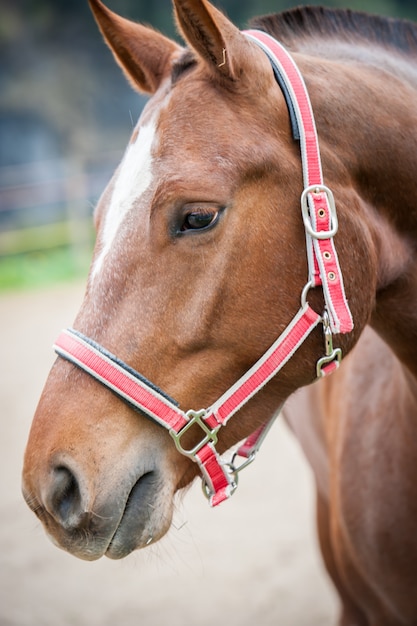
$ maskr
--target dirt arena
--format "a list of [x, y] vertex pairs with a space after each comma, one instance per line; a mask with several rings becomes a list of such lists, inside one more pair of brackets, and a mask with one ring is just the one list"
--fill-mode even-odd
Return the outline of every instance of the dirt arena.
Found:
[[314, 500], [310, 474], [296, 443], [281, 422], [275, 425], [255, 464], [242, 475], [240, 487], [232, 500], [215, 510], [210, 510], [197, 482], [179, 505], [174, 527], [162, 541], [121, 561], [102, 560], [92, 563], [82, 562], [57, 549], [48, 541], [35, 517], [27, 508], [20, 494], [20, 476], [23, 452], [34, 409], [53, 358], [51, 346], [60, 329], [71, 324], [82, 297], [82, 286], [78, 284], [45, 290], [0, 296], [1, 375], [0, 380], [0, 494], [0, 626], [207, 626], [214, 624], [233, 626], [334, 626], [337, 610], [337, 600], [324, 572], [317, 549], [314, 525]]

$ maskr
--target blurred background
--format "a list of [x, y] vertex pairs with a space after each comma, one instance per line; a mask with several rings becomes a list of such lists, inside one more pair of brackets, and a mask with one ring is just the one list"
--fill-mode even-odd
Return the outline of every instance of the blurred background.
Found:
[[[0, 7], [0, 289], [34, 286], [86, 274], [94, 236], [91, 224], [92, 209], [121, 156], [144, 102], [126, 83], [103, 42], [90, 13], [87, 0], [2, 0]], [[109, 4], [113, 10], [130, 18], [150, 24], [175, 38], [170, 0], [111, 0]], [[289, 0], [217, 0], [216, 4], [225, 11], [238, 26], [244, 27], [251, 16], [280, 11], [300, 3]], [[318, 4], [363, 10], [402, 18], [417, 19], [417, 3], [413, 0], [328, 0]]]

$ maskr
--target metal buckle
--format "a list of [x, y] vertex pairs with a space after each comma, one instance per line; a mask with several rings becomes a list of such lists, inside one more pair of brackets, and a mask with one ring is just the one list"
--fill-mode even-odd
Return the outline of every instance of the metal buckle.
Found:
[[[204, 496], [205, 496], [209, 501], [214, 494], [215, 496], [215, 492], [209, 488], [209, 486], [203, 476], [201, 485]], [[233, 475], [233, 471], [229, 473], [234, 476], [233, 477], [233, 482], [230, 483], [229, 488], [230, 489], [229, 496], [232, 496], [235, 492], [238, 486], [238, 478], [237, 474]]]
[[[230, 497], [235, 492], [238, 486], [239, 478], [239, 473], [254, 461], [256, 457], [257, 451], [253, 451], [238, 467], [235, 464], [236, 457], [241, 456], [236, 452], [234, 453], [230, 462], [221, 464], [226, 468], [228, 473], [232, 476], [232, 481], [230, 484]], [[213, 494], [203, 477], [202, 484], [202, 488], [203, 492], [208, 500]]]
[[325, 355], [317, 361], [316, 368], [317, 377], [319, 378], [324, 377], [325, 373], [323, 369], [326, 365], [334, 361], [339, 365], [342, 359], [342, 352], [340, 348], [333, 348], [333, 337], [332, 332], [330, 326], [330, 318], [326, 310], [323, 314], [323, 329], [325, 348]]
[[[172, 429], [168, 430], [175, 443], [176, 447], [180, 453], [191, 458], [195, 457], [199, 450], [205, 446], [210, 441], [215, 445], [218, 440], [217, 433], [220, 427], [220, 423], [216, 428], [212, 429], [204, 422], [204, 418], [208, 412], [204, 409], [196, 411], [190, 409], [186, 414], [189, 420], [178, 433]], [[195, 425], [198, 425], [205, 434], [202, 440], [192, 448], [187, 450], [181, 443], [181, 438], [188, 430]]]
[[[301, 196], [301, 203], [302, 215], [305, 228], [308, 234], [313, 238], [322, 240], [323, 239], [330, 239], [336, 235], [338, 228], [338, 222], [336, 208], [333, 193], [326, 185], [312, 185], [306, 188], [305, 188]], [[326, 193], [330, 214], [330, 220], [331, 228], [327, 231], [318, 231], [314, 230], [312, 225], [308, 203], [308, 194], [313, 193], [319, 193], [322, 192]]]

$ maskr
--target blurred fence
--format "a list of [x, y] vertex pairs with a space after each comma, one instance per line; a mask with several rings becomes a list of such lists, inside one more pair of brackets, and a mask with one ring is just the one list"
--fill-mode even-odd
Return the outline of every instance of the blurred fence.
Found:
[[38, 253], [44, 253], [59, 248], [67, 249], [75, 266], [85, 263], [85, 259], [90, 257], [93, 237], [92, 217], [93, 209], [110, 178], [120, 158], [120, 154], [111, 153], [92, 158], [40, 162], [0, 168], [0, 262], [5, 259]]

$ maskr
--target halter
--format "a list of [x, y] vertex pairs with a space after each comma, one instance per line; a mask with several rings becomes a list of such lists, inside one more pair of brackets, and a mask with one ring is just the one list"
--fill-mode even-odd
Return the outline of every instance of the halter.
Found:
[[[229, 463], [222, 460], [216, 450], [219, 429], [269, 381], [278, 373], [319, 323], [323, 324], [325, 354], [316, 364], [317, 378], [323, 377], [337, 369], [341, 360], [341, 349], [333, 349], [332, 334], [350, 332], [353, 328], [352, 318], [345, 295], [342, 276], [333, 240], [338, 228], [336, 209], [332, 192], [323, 184], [323, 180], [317, 134], [309, 97], [304, 81], [293, 59], [280, 43], [261, 31], [251, 30], [244, 34], [262, 48], [270, 60], [275, 76], [283, 91], [290, 113], [294, 134], [300, 141], [304, 186], [301, 198], [301, 211], [305, 228], [309, 276], [301, 295], [301, 307], [288, 326], [262, 357], [241, 378], [207, 409], [183, 411], [175, 401], [130, 367], [89, 338], [72, 329], [63, 330], [53, 347], [58, 355], [78, 366], [114, 392], [119, 397], [169, 431], [179, 452], [197, 463], [202, 474], [204, 492], [214, 507], [232, 495], [237, 486], [239, 472], [253, 461], [268, 431], [279, 412], [243, 442]], [[321, 317], [308, 305], [307, 296], [309, 288], [322, 286], [326, 310]], [[200, 441], [191, 448], [184, 447], [183, 436], [191, 429], [200, 430]]]

